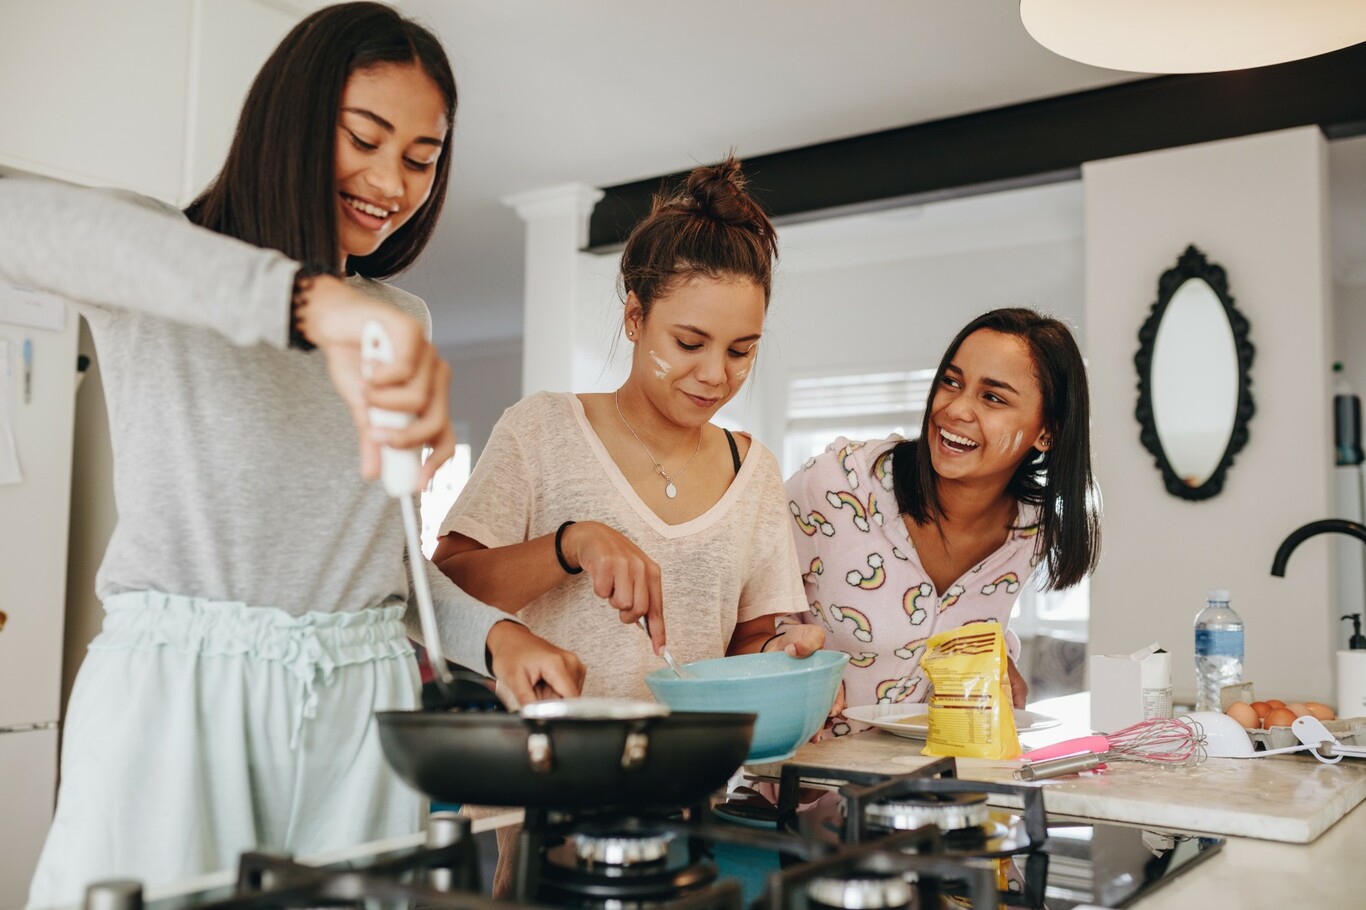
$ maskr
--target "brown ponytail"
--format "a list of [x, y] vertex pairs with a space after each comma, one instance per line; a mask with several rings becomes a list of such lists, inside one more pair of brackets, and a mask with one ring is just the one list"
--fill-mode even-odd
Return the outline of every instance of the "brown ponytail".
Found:
[[778, 255], [775, 228], [758, 204], [746, 190], [740, 162], [732, 156], [717, 165], [694, 168], [683, 187], [672, 194], [656, 194], [650, 214], [631, 231], [622, 256], [620, 274], [622, 297], [634, 292], [647, 318], [653, 301], [671, 292], [682, 281], [696, 277], [749, 279], [763, 289], [766, 307], [771, 294], [772, 266]]

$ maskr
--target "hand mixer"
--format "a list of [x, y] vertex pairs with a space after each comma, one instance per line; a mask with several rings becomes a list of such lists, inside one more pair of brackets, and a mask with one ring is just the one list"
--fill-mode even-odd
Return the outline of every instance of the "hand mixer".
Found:
[[[456, 703], [455, 680], [449, 670], [442, 648], [434, 609], [425, 570], [416, 512], [413, 502], [421, 465], [420, 449], [394, 449], [384, 445], [381, 449], [381, 478], [385, 491], [399, 501], [405, 530], [410, 571], [424, 642], [435, 683], [447, 703]], [[361, 340], [362, 374], [368, 380], [374, 364], [391, 364], [395, 358], [392, 342], [382, 324], [374, 319], [363, 324]], [[368, 414], [372, 426], [393, 429], [402, 429], [412, 422], [414, 415], [371, 407]]]

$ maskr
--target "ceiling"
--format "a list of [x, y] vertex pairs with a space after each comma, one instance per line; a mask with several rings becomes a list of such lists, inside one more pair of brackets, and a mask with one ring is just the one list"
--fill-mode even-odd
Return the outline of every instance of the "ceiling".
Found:
[[[1043, 50], [1022, 29], [1016, 3], [949, 0], [657, 0], [402, 0], [400, 9], [437, 30], [450, 53], [460, 91], [452, 164], [452, 184], [441, 226], [420, 264], [397, 282], [427, 300], [433, 312], [437, 343], [450, 347], [521, 337], [523, 224], [501, 198], [569, 181], [604, 187], [677, 171], [716, 160], [732, 147], [742, 158], [1127, 81], [1141, 76], [1080, 65]], [[1350, 189], [1366, 208], [1366, 149], [1356, 148], [1350, 160], [1361, 159]], [[1067, 195], [1042, 197], [1060, 202], [1041, 215], [1055, 224], [1076, 201]], [[818, 233], [803, 238], [813, 263], [820, 261]], [[1346, 227], [1366, 219], [1342, 216], [1337, 204], [1334, 221]], [[981, 206], [986, 225], [1000, 213], [990, 206]], [[1334, 148], [1333, 167], [1349, 158]], [[852, 242], [828, 231], [832, 244]]]
[[517, 0], [403, 0], [401, 10], [435, 28], [449, 49], [461, 94], [455, 134], [451, 190], [442, 224], [421, 264], [398, 282], [429, 301], [441, 345], [459, 345], [520, 336], [523, 256], [522, 223], [500, 198], [572, 180], [600, 187], [672, 172], [716, 160], [732, 147], [743, 157], [1116, 83], [1136, 76], [1076, 64], [1042, 49], [1024, 32], [1014, 2], [966, 3], [956, 0], [660, 0]]

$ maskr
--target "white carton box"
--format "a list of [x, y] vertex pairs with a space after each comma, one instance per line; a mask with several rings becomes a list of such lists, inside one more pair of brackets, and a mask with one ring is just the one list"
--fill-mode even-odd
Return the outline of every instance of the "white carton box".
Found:
[[1136, 652], [1125, 655], [1093, 655], [1090, 659], [1091, 725], [1093, 730], [1104, 733], [1112, 733], [1144, 720], [1159, 717], [1172, 717], [1170, 655], [1154, 643]]

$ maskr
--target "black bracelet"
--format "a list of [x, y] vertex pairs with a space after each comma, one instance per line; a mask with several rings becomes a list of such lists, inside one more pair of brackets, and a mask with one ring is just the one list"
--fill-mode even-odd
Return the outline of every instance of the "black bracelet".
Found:
[[315, 277], [331, 273], [327, 267], [314, 263], [301, 265], [295, 275], [291, 294], [290, 311], [289, 347], [306, 352], [316, 349], [316, 345], [307, 339], [302, 332], [300, 324], [299, 311], [306, 301], [306, 296], [313, 286]]
[[776, 633], [764, 642], [759, 649], [760, 653], [766, 653], [765, 649], [767, 645], [777, 638], [782, 637], [785, 633], [785, 631], [781, 631]]
[[560, 565], [565, 572], [570, 575], [576, 575], [583, 572], [583, 567], [572, 567], [568, 562], [562, 550], [562, 540], [564, 533], [567, 528], [576, 523], [572, 519], [560, 525], [556, 533], [554, 547], [556, 557]]

